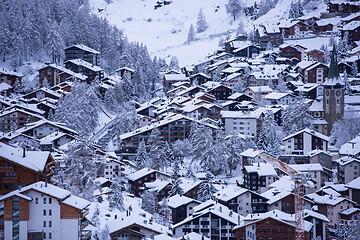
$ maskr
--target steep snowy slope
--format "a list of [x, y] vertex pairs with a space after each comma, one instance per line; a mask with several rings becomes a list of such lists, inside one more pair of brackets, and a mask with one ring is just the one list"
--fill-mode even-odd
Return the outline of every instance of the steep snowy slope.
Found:
[[[225, 0], [173, 0], [170, 5], [163, 6], [155, 10], [154, 7], [156, 0], [115, 0], [110, 4], [106, 4], [104, 0], [89, 0], [94, 12], [104, 18], [124, 31], [130, 41], [136, 41], [143, 42], [148, 48], [151, 55], [158, 56], [169, 59], [173, 55], [177, 56], [181, 65], [192, 64], [204, 59], [207, 54], [214, 52], [218, 45], [220, 37], [236, 31], [240, 22], [242, 23], [246, 31], [248, 31], [253, 28], [253, 24], [270, 23], [276, 23], [282, 19], [287, 18], [291, 2], [290, 0], [279, 0], [275, 8], [271, 9], [268, 13], [255, 21], [251, 21], [242, 15], [234, 22], [231, 16], [227, 14], [225, 4], [229, 1]], [[197, 40], [189, 44], [185, 44], [190, 26], [192, 23], [196, 29], [196, 23], [198, 15], [200, 9], [202, 9], [208, 23], [209, 28], [203, 33], [196, 34]], [[245, 6], [252, 6], [255, 1], [259, 2], [259, 0], [243, 0]]]

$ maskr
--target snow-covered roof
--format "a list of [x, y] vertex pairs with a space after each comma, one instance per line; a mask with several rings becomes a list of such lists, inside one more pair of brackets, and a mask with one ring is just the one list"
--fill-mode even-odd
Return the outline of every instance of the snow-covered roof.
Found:
[[195, 179], [191, 179], [183, 177], [179, 179], [181, 179], [181, 181], [180, 186], [184, 192], [185, 193], [189, 192], [191, 190], [195, 187], [202, 183], [202, 180]]
[[167, 205], [171, 208], [177, 208], [181, 206], [186, 205], [192, 202], [194, 202], [199, 204], [202, 203], [196, 200], [182, 195], [183, 196], [177, 195], [175, 195], [169, 198], [168, 199]]
[[294, 181], [291, 177], [292, 176], [281, 176], [278, 180], [269, 185], [269, 188], [273, 188], [275, 192], [276, 191], [286, 191], [290, 192], [293, 191], [295, 186]]
[[243, 217], [240, 215], [234, 212], [225, 206], [221, 204], [217, 203], [217, 204], [202, 210], [194, 212], [193, 214], [182, 221], [172, 226], [175, 228], [204, 215], [210, 213], [215, 215], [221, 218], [222, 219], [226, 220], [233, 224], [237, 225], [239, 223], [239, 219], [241, 221]]
[[190, 79], [184, 75], [186, 74], [165, 74], [164, 77], [165, 80], [168, 81], [187, 81]]
[[25, 157], [23, 157], [24, 153], [24, 149], [16, 148], [0, 142], [0, 157], [4, 159], [6, 159], [13, 163], [24, 167], [32, 170], [36, 172], [41, 172], [44, 170], [47, 161], [50, 156], [50, 152], [46, 151], [25, 151]]
[[171, 235], [170, 229], [166, 227], [155, 222], [150, 214], [145, 214], [144, 213], [145, 217], [141, 215], [135, 214], [130, 214], [130, 216], [127, 216], [123, 218], [119, 218], [108, 222], [107, 224], [107, 228], [110, 234], [121, 230], [130, 226], [135, 225], [148, 229], [156, 233], [160, 234], [164, 234]]
[[240, 187], [236, 185], [228, 185], [223, 189], [213, 194], [216, 199], [221, 200], [226, 202], [243, 194], [244, 193], [249, 191], [248, 189]]
[[310, 106], [308, 110], [308, 111], [315, 112], [323, 112], [324, 110], [323, 106], [323, 102], [322, 101], [314, 100], [312, 104]]
[[356, 29], [360, 27], [360, 21], [353, 21], [343, 26], [342, 30], [345, 31], [351, 31]]
[[47, 64], [37, 70], [40, 70], [44, 68], [49, 67], [49, 66], [60, 71], [61, 71], [60, 74], [65, 73], [72, 76], [76, 77], [77, 79], [85, 81], [88, 77], [80, 73], [77, 73], [70, 70], [64, 67], [56, 65], [57, 64]]
[[100, 54], [100, 52], [93, 49], [85, 45], [81, 44], [77, 44], [66, 48], [65, 50], [73, 47], [78, 48], [84, 51], [89, 52], [93, 54]]
[[262, 150], [256, 150], [252, 148], [250, 148], [246, 150], [241, 153], [240, 156], [244, 157], [248, 157], [253, 158], [257, 157], [261, 151]]
[[222, 118], [234, 118], [251, 119], [257, 119], [261, 117], [261, 115], [265, 113], [267, 111], [263, 108], [259, 108], [253, 111], [246, 112], [238, 111], [221, 111], [221, 114]]
[[188, 240], [210, 240], [210, 238], [208, 238], [200, 234], [195, 232], [190, 232], [192, 233], [189, 233], [183, 236], [184, 237], [179, 237], [178, 240], [185, 240], [183, 239]]
[[40, 144], [52, 144], [54, 140], [58, 139], [64, 136], [70, 136], [69, 134], [61, 132], [56, 131], [52, 133], [51, 134], [46, 136], [40, 140]]
[[70, 62], [78, 66], [81, 66], [95, 72], [103, 71], [104, 70], [100, 67], [87, 62], [81, 59], [71, 59], [73, 60], [69, 60], [64, 63], [69, 62]]
[[342, 202], [343, 201], [350, 201], [351, 203], [351, 200], [341, 197], [334, 197], [329, 195], [319, 196], [319, 195], [315, 193], [310, 193], [312, 194], [308, 194], [305, 196], [312, 200], [316, 203], [319, 204], [323, 204], [330, 205], [334, 206]]
[[128, 179], [132, 181], [136, 181], [136, 180], [145, 176], [149, 174], [158, 172], [159, 171], [152, 169], [148, 168], [144, 168], [140, 170], [128, 175], [127, 177], [126, 175], [127, 179]]
[[316, 163], [312, 163], [314, 164], [289, 164], [289, 166], [299, 172], [303, 172], [320, 171], [324, 171], [321, 165], [322, 164]]
[[148, 182], [144, 183], [145, 187], [149, 189], [149, 191], [153, 191], [158, 193], [162, 190], [167, 186], [171, 183], [170, 182], [162, 179], [157, 179], [153, 182]]
[[344, 215], [349, 215], [353, 214], [357, 212], [360, 212], [360, 209], [358, 208], [357, 208], [351, 207], [353, 208], [349, 208], [338, 213]]
[[129, 71], [133, 73], [135, 72], [135, 70], [131, 68], [127, 67], [122, 67], [118, 69], [114, 72], [117, 72], [123, 70]]
[[313, 211], [308, 209], [304, 209], [304, 218], [309, 217], [309, 216], [312, 217], [322, 220], [326, 222], [330, 222], [328, 218], [324, 215], [320, 213], [316, 212]]
[[339, 154], [342, 155], [347, 155], [354, 156], [360, 152], [360, 135], [358, 136], [357, 136], [348, 142], [342, 145], [339, 150]]
[[305, 133], [309, 134], [313, 136], [315, 136], [319, 138], [323, 139], [323, 140], [328, 142], [329, 141], [329, 137], [322, 134], [314, 130], [308, 129], [310, 128], [306, 128], [304, 129], [299, 131], [284, 138], [283, 141], [285, 141], [293, 137], [299, 135], [297, 134]]
[[341, 22], [341, 18], [337, 17], [334, 18], [324, 19], [323, 19], [316, 21], [316, 24], [319, 26], [326, 26], [326, 25], [330, 24], [334, 26], [339, 25]]
[[273, 92], [270, 93], [264, 96], [265, 99], [272, 100], [278, 100], [287, 96], [291, 94], [289, 93]]
[[269, 163], [254, 163], [250, 166], [244, 166], [244, 169], [249, 173], [254, 173], [254, 172], [258, 173], [259, 176], [277, 176], [277, 174], [273, 166]]
[[319, 154], [325, 154], [329, 156], [331, 156], [331, 155], [330, 153], [323, 150], [317, 149], [315, 149], [311, 151], [307, 154], [311, 157], [313, 157]]
[[50, 196], [60, 200], [63, 203], [78, 209], [82, 210], [86, 208], [86, 207], [90, 205], [90, 202], [86, 200], [76, 196], [72, 195], [71, 192], [64, 189], [56, 186], [49, 183], [46, 183], [42, 181], [38, 181], [40, 182], [37, 182], [21, 188], [22, 189], [15, 190], [5, 195], [0, 198], [0, 201], [5, 199], [14, 195], [21, 194], [26, 196], [26, 192], [33, 190]]
[[0, 93], [2, 91], [6, 91], [13, 88], [12, 86], [4, 82], [0, 83]]
[[360, 191], [360, 177], [357, 177], [357, 178], [351, 181], [345, 185], [345, 187], [353, 189], [359, 189]]
[[248, 89], [249, 89], [255, 93], [260, 93], [273, 92], [273, 88], [272, 90], [269, 86], [258, 86], [254, 87], [248, 87]]
[[46, 119], [42, 119], [38, 121], [33, 123], [29, 123], [27, 124], [22, 128], [17, 129], [15, 132], [22, 133], [23, 133], [32, 129], [40, 126], [46, 124], [52, 125], [59, 128], [59, 129], [67, 131], [72, 133], [76, 135], [77, 135], [77, 132], [74, 130], [66, 126], [67, 125], [63, 123], [50, 121]]
[[24, 75], [14, 71], [9, 70], [4, 68], [0, 68], [0, 74], [9, 75], [19, 77], [24, 77]]
[[270, 189], [267, 191], [262, 193], [261, 196], [265, 197], [265, 198], [269, 199], [266, 203], [269, 205], [271, 205], [288, 196], [292, 194], [291, 192], [287, 191], [280, 191], [276, 189]]
[[4, 110], [4, 111], [0, 113], [0, 117], [1, 117], [11, 114], [15, 112], [19, 112], [24, 114], [27, 115], [32, 116], [39, 119], [43, 119], [43, 117], [41, 115], [35, 114], [31, 112], [18, 108], [8, 108], [8, 110]]
[[343, 166], [353, 162], [356, 161], [356, 162], [360, 162], [360, 160], [352, 157], [350, 156], [344, 156], [344, 157], [334, 160], [333, 161]]
[[[237, 225], [233, 230], [234, 230], [241, 227], [252, 224], [258, 221], [268, 218], [272, 218], [279, 221], [292, 226], [295, 227], [295, 214], [289, 214], [276, 209], [264, 213], [248, 214], [243, 220], [238, 227]], [[309, 232], [313, 226], [313, 224], [305, 220], [304, 225], [305, 231]]]
[[[184, 115], [180, 114], [175, 114], [166, 118], [137, 129], [133, 131], [120, 135], [120, 139], [122, 139], [123, 140], [141, 133], [153, 130], [154, 128], [159, 127], [172, 122], [177, 121], [184, 119], [185, 120], [196, 121], [200, 123], [200, 121], [195, 120]], [[217, 129], [217, 127], [213, 125], [205, 123], [206, 126], [215, 129]]]

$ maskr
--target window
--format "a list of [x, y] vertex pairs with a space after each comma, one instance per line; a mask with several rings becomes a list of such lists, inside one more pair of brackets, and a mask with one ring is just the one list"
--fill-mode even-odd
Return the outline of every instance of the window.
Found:
[[35, 204], [38, 204], [38, 198], [35, 198]]
[[52, 214], [52, 210], [50, 208], [49, 210], [49, 216], [53, 215]]
[[49, 227], [52, 227], [52, 221], [49, 221]]
[[44, 209], [43, 212], [43, 216], [46, 216], [46, 209]]
[[46, 221], [43, 221], [43, 227], [46, 227]]
[[44, 239], [46, 239], [46, 233], [44, 231]]
[[52, 239], [52, 233], [50, 231], [49, 235], [49, 239]]
[[49, 198], [49, 204], [52, 204], [52, 198]]
[[46, 204], [46, 198], [44, 196], [43, 200], [43, 204]]

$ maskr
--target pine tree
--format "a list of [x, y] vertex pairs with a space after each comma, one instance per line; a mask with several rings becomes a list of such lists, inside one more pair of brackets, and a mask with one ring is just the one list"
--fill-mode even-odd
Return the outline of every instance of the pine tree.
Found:
[[312, 117], [308, 114], [307, 109], [308, 111], [308, 106], [304, 101], [304, 100], [300, 98], [297, 102], [293, 104], [288, 106], [285, 110], [283, 115], [282, 122], [283, 131], [287, 134], [291, 134], [295, 132], [299, 131], [305, 128], [312, 128]]
[[358, 74], [358, 70], [357, 63], [355, 62], [353, 62], [351, 66], [351, 75], [353, 76], [357, 76]]
[[167, 140], [165, 143], [165, 156], [166, 160], [165, 161], [167, 166], [169, 166], [175, 163], [176, 162], [173, 151], [169, 143], [168, 142]]
[[173, 170], [173, 173], [171, 177], [172, 181], [172, 186], [170, 192], [169, 190], [169, 195], [170, 197], [178, 194], [179, 195], [183, 195], [184, 193], [183, 189], [180, 186], [182, 182], [180, 178], [180, 173], [179, 175], [180, 170], [179, 163], [177, 162], [175, 162]]
[[197, 32], [200, 33], [205, 31], [208, 27], [208, 25], [206, 21], [205, 16], [202, 10], [203, 9], [200, 9], [198, 14], [197, 25]]
[[150, 167], [148, 161], [148, 154], [146, 150], [146, 146], [144, 141], [141, 141], [137, 150], [137, 153], [135, 161], [136, 163], [137, 169], [141, 169], [146, 167]]
[[236, 18], [240, 12], [243, 8], [243, 5], [241, 1], [239, 0], [229, 0], [227, 4], [226, 5], [226, 11], [227, 13], [232, 15], [234, 22], [236, 19]]
[[167, 203], [167, 199], [165, 198], [159, 203], [159, 207], [158, 211], [157, 211], [160, 216], [160, 217], [156, 222], [164, 226], [170, 227], [172, 216], [172, 211], [169, 207]]
[[343, 119], [341, 120], [336, 121], [333, 126], [330, 136], [330, 143], [336, 147], [339, 148], [344, 144], [357, 136], [358, 133], [360, 133], [360, 126], [358, 123], [360, 119], [358, 115], [351, 112], [345, 112]]
[[249, 148], [253, 148], [255, 145], [251, 139], [243, 139], [237, 132], [233, 131], [227, 138], [227, 145], [229, 157], [228, 158], [228, 164], [230, 172], [230, 176], [231, 175], [231, 171], [235, 170], [239, 163], [241, 166], [241, 158], [240, 154]]
[[172, 70], [178, 70], [180, 69], [179, 66], [178, 58], [176, 56], [172, 56], [169, 66], [169, 69]]
[[[215, 152], [217, 159], [218, 165], [219, 163], [219, 168], [223, 170], [224, 172], [228, 170], [229, 170], [228, 161], [229, 154], [225, 138], [225, 133], [223, 128], [222, 127], [218, 127], [218, 129], [216, 133], [215, 145], [214, 146]], [[231, 174], [231, 169], [230, 172]]]
[[59, 63], [64, 56], [64, 46], [65, 48], [64, 42], [59, 32], [58, 26], [54, 23], [50, 26], [48, 33], [48, 34], [45, 40], [46, 43], [48, 48], [49, 49], [52, 56], [52, 62], [57, 63]]
[[95, 210], [93, 214], [90, 222], [96, 227], [99, 227], [100, 223], [99, 215], [100, 215], [99, 207], [98, 203], [96, 203]]
[[193, 148], [194, 159], [199, 162], [199, 166], [203, 169], [214, 173], [219, 170], [219, 164], [214, 147], [214, 141], [212, 135], [212, 130], [208, 127], [204, 125], [204, 123], [199, 124], [195, 122], [191, 128], [190, 137]]
[[193, 25], [191, 24], [188, 34], [187, 40], [186, 43], [189, 43], [195, 40], [195, 33]]
[[269, 54], [269, 57], [265, 60], [267, 60], [267, 64], [272, 64], [272, 65], [276, 63], [275, 60], [274, 56], [271, 54]]
[[[273, 46], [273, 45], [271, 41], [269, 41], [266, 46], [266, 51], [272, 51], [274, 47]], [[269, 57], [273, 55], [269, 54]]]
[[345, 35], [339, 42], [337, 49], [336, 47], [338, 55], [338, 56], [340, 59], [338, 59], [339, 61], [342, 58], [346, 57], [348, 56], [348, 52], [351, 48], [351, 45], [350, 47], [348, 43], [348, 39]]
[[349, 224], [337, 224], [335, 233], [338, 239], [351, 240], [356, 240], [360, 239], [360, 220], [358, 219], [354, 216], [350, 222]]
[[154, 169], [159, 170], [168, 167], [166, 160], [165, 150], [164, 152], [165, 145], [163, 140], [161, 140], [161, 135], [160, 131], [156, 128], [154, 128], [151, 133], [148, 143], [149, 147], [149, 152], [148, 157], [149, 155], [149, 161], [150, 161], [152, 165], [150, 166]]
[[101, 156], [97, 154], [92, 145], [84, 140], [82, 140], [69, 145], [68, 149], [65, 153], [65, 157], [63, 159], [64, 166], [63, 173], [60, 173], [61, 178], [58, 178], [58, 185], [63, 186], [68, 186], [72, 193], [86, 199], [91, 200], [93, 191], [97, 188], [97, 184], [95, 181], [95, 179], [102, 175], [105, 167], [106, 160]]
[[350, 94], [351, 92], [350, 84], [349, 82], [348, 75], [346, 71], [345, 69], [343, 79], [345, 85], [345, 89], [344, 94]]
[[198, 191], [198, 200], [202, 202], [204, 202], [211, 199], [214, 200], [215, 198], [213, 194], [218, 191], [214, 188], [214, 187], [211, 182], [211, 174], [208, 172], [207, 171], [206, 178], [200, 185], [200, 187]]
[[276, 157], [278, 157], [281, 153], [280, 146], [281, 148], [281, 138], [277, 132], [277, 127], [273, 117], [273, 114], [271, 112], [267, 112], [265, 115], [262, 126], [260, 135], [257, 144], [259, 148], [271, 154]]
[[300, 1], [295, 1], [297, 2], [292, 1], [289, 12], [289, 18], [296, 19], [304, 15], [303, 12], [303, 11]]
[[147, 190], [142, 194], [142, 203], [141, 208], [145, 211], [151, 214], [154, 214], [156, 211], [156, 198], [155, 194]]
[[89, 134], [94, 130], [98, 123], [98, 116], [99, 108], [100, 104], [95, 85], [90, 85], [83, 83], [76, 82], [72, 87], [71, 93], [67, 95], [62, 99], [59, 100], [57, 108], [54, 115], [54, 120], [67, 124], [71, 128], [75, 130], [80, 134], [85, 135]]
[[125, 210], [124, 209], [123, 197], [122, 193], [124, 189], [124, 187], [122, 183], [120, 178], [116, 178], [114, 179], [113, 180], [110, 189], [111, 189], [111, 193], [108, 198], [110, 211], [117, 209], [121, 211]]

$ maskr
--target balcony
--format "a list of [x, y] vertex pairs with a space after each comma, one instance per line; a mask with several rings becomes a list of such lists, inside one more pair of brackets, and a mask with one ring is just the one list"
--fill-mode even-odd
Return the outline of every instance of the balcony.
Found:
[[81, 222], [80, 229], [84, 229], [85, 228], [89, 225], [89, 221], [86, 220]]
[[14, 168], [12, 167], [0, 167], [0, 172], [14, 172]]
[[91, 238], [91, 234], [92, 234], [91, 230], [82, 230], [81, 233], [81, 238], [79, 239], [84, 240], [86, 240]]
[[2, 183], [17, 183], [18, 178], [15, 176], [11, 176], [13, 177], [2, 177], [1, 179]]

